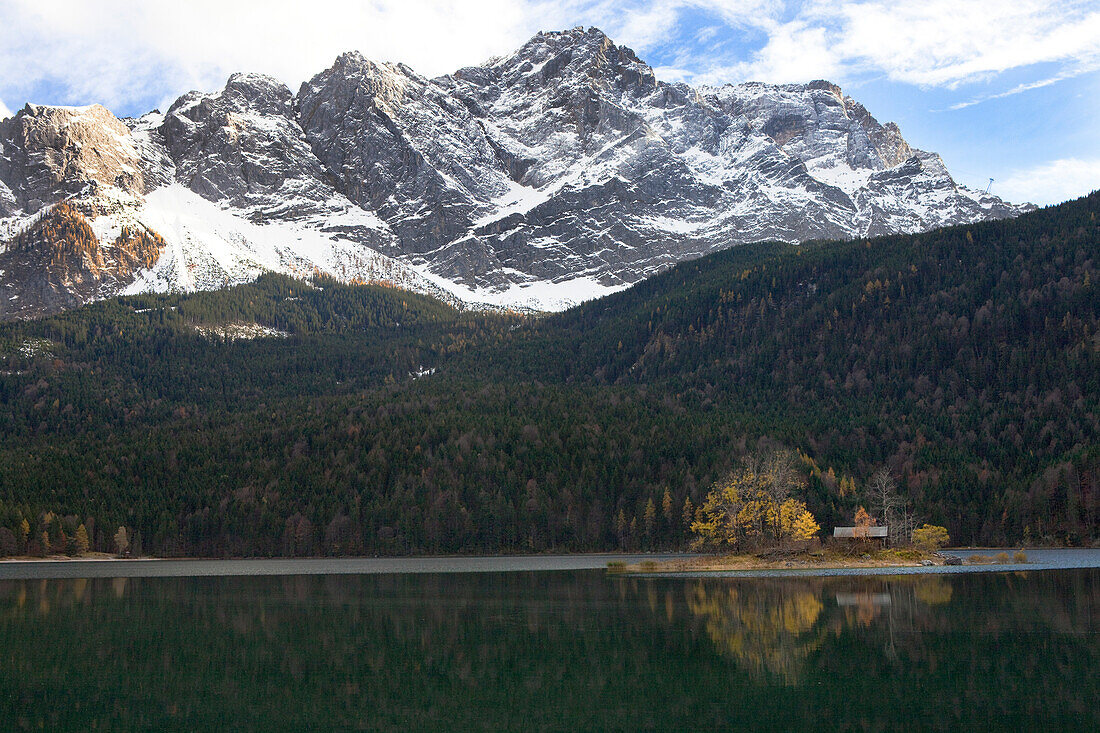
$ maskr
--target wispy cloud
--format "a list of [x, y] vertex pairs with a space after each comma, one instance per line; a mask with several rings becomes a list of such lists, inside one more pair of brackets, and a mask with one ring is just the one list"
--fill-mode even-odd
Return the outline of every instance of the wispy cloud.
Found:
[[994, 192], [1009, 201], [1027, 201], [1038, 204], [1053, 204], [1084, 195], [1100, 188], [1100, 158], [1090, 159], [1067, 158], [1047, 162], [1030, 168], [1017, 170], [1005, 179], [993, 182]]
[[1095, 70], [1100, 64], [1100, 9], [1092, 2], [1060, 0], [925, 0], [919, 3], [899, 3], [894, 0], [807, 0], [801, 3], [726, 3], [715, 0], [666, 0], [659, 4], [663, 12], [649, 16], [652, 21], [672, 17], [662, 28], [651, 22], [637, 40], [630, 37], [630, 26], [624, 25], [625, 41], [643, 43], [668, 35], [682, 15], [698, 12], [712, 12], [726, 24], [725, 33], [751, 28], [766, 38], [762, 44], [745, 52], [744, 46], [717, 58], [707, 49], [697, 49], [694, 58], [679, 58], [676, 67], [692, 70], [691, 80], [710, 83], [753, 79], [779, 82], [828, 77], [842, 83], [871, 75], [918, 86], [954, 89], [966, 84], [994, 79], [1005, 72], [1040, 64], [1053, 64], [1059, 70], [1046, 78], [1060, 80]]
[[1022, 83], [1005, 91], [991, 94], [981, 95], [968, 100], [951, 105], [948, 109], [955, 110], [964, 109], [990, 100], [1007, 98], [1025, 92], [1049, 86], [1081, 74], [1093, 71], [1100, 70], [1100, 58], [1097, 58], [1093, 64], [1080, 64], [1076, 69], [1032, 82]]
[[838, 9], [827, 3], [815, 4], [806, 12], [824, 25], [833, 14], [842, 17], [835, 30], [836, 52], [852, 67], [866, 66], [886, 73], [890, 79], [923, 86], [956, 87], [965, 83], [989, 79], [991, 75], [1042, 63], [1060, 64], [1066, 73], [1077, 67], [1088, 68], [1100, 55], [1100, 10], [1094, 2], [1035, 0], [925, 0], [919, 3], [898, 3], [891, 0], [846, 1]]

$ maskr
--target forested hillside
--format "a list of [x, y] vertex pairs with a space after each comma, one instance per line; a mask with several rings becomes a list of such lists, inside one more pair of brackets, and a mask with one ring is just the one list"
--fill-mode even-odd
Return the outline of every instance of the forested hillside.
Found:
[[781, 445], [803, 452], [809, 505], [824, 527], [848, 520], [873, 469], [890, 466], [922, 520], [946, 525], [959, 543], [1089, 542], [1100, 536], [1100, 292], [1100, 194], [1009, 220], [874, 240], [743, 246], [683, 265], [614, 296], [550, 317], [468, 313], [402, 290], [268, 276], [231, 290], [187, 296], [139, 296], [108, 301], [48, 319], [2, 325], [0, 335], [0, 554], [72, 547], [82, 523], [93, 548], [110, 549], [119, 525], [145, 553], [202, 555], [520, 551], [669, 547], [685, 541], [684, 517], [700, 504], [710, 484], [758, 445]]

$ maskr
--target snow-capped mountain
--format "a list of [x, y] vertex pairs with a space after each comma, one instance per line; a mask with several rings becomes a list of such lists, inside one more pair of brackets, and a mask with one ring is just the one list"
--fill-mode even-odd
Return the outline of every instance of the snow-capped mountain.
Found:
[[[1016, 215], [1029, 208], [956, 185], [937, 155], [911, 148], [894, 124], [880, 125], [864, 107], [827, 82], [780, 86], [756, 83], [700, 88], [662, 82], [629, 48], [616, 45], [596, 28], [538, 34], [514, 54], [431, 80], [400, 64], [382, 64], [350, 52], [300, 87], [297, 95], [274, 78], [236, 73], [219, 93], [186, 93], [168, 111], [121, 122], [99, 105], [80, 109], [29, 105], [0, 126], [0, 317], [41, 313], [117, 292], [214, 288], [247, 280], [268, 269], [302, 275], [320, 271], [350, 280], [383, 280], [468, 303], [554, 309], [627, 286], [682, 260], [752, 240], [871, 236]], [[62, 224], [41, 221], [45, 207], [68, 201], [67, 218], [82, 217], [95, 234], [98, 247], [68, 254], [66, 267], [52, 272]], [[128, 254], [139, 231], [149, 232], [140, 255]]]

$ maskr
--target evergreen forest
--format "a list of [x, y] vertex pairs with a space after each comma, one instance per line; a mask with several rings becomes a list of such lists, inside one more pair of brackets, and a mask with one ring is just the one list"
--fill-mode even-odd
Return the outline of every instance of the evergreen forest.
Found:
[[111, 299], [51, 317], [0, 324], [0, 555], [119, 550], [163, 556], [260, 556], [640, 550], [684, 547], [691, 521], [711, 486], [755, 450], [776, 447], [797, 451], [806, 476], [804, 501], [824, 530], [850, 523], [874, 471], [889, 469], [919, 521], [946, 526], [955, 543], [1083, 545], [1100, 540], [1100, 193], [1013, 219], [868, 240], [753, 244], [684, 263], [624, 291], [554, 315], [462, 311], [426, 296], [390, 287], [266, 275], [252, 283], [213, 293], [140, 295]]

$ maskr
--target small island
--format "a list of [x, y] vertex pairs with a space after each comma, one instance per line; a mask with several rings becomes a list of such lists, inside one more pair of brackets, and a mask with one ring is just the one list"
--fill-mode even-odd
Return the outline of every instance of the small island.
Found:
[[[705, 555], [664, 561], [645, 560], [632, 564], [613, 562], [607, 566], [610, 573], [693, 573], [795, 569], [854, 569], [910, 567], [964, 564], [963, 558], [940, 551], [951, 540], [945, 527], [927, 524], [917, 527], [907, 501], [899, 496], [895, 480], [887, 469], [874, 473], [864, 493], [876, 514], [859, 505], [852, 526], [836, 527], [826, 541], [821, 538], [821, 527], [799, 495], [805, 488], [797, 454], [779, 450], [749, 456], [742, 466], [714, 485], [690, 526], [695, 537], [690, 548]], [[1001, 551], [994, 555], [970, 555], [965, 564], [1002, 564], [1027, 562], [1026, 553]]]
[[965, 558], [917, 547], [895, 548], [870, 548], [865, 552], [853, 552], [829, 546], [819, 546], [811, 548], [741, 553], [714, 554], [665, 561], [645, 560], [631, 564], [616, 562], [609, 563], [608, 570], [613, 573], [671, 573], [686, 574], [736, 571], [866, 569], [912, 567], [947, 565], [1020, 564], [1027, 562], [1027, 555], [1022, 550], [1000, 551], [991, 555], [971, 555]]

